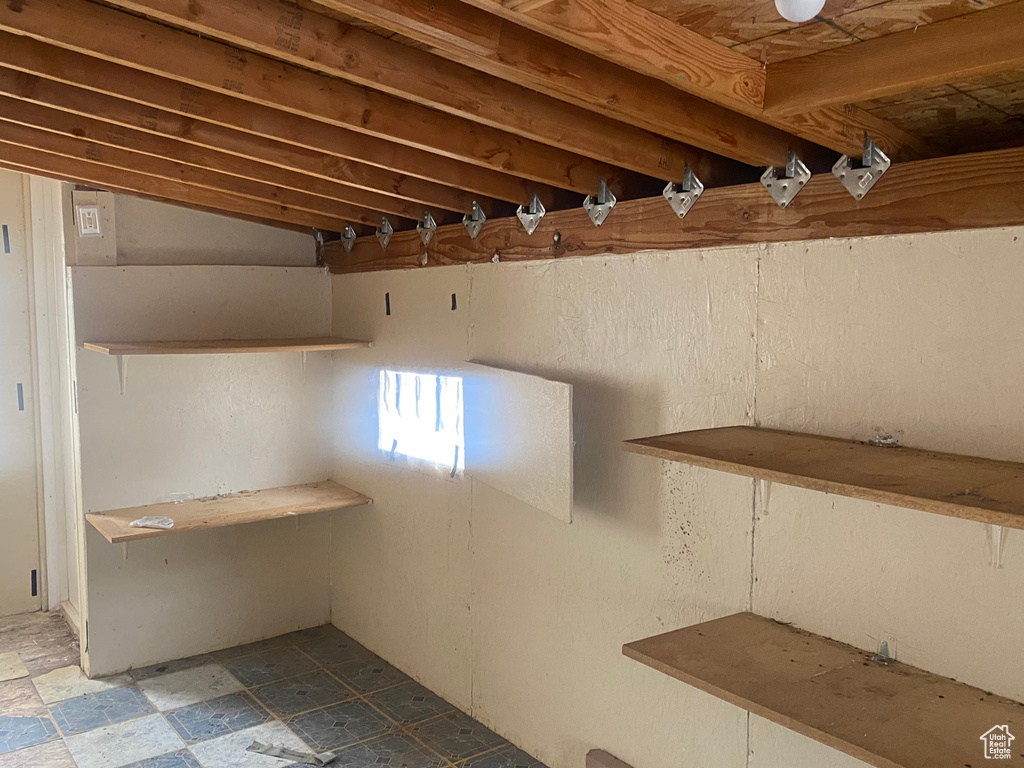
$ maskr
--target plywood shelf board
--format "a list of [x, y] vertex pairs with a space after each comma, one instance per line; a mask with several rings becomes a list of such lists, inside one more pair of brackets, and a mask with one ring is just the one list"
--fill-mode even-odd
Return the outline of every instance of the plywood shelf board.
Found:
[[327, 351], [371, 347], [373, 342], [331, 337], [315, 337], [311, 338], [268, 339], [233, 339], [182, 341], [118, 342], [91, 341], [82, 343], [85, 349], [108, 355], [237, 354], [259, 353]]
[[[939, 766], [979, 766], [984, 763], [982, 735], [997, 725], [1007, 725], [1011, 734], [1024, 734], [1024, 705], [899, 662], [882, 663], [872, 660], [871, 653], [749, 613], [741, 613], [624, 645], [624, 655], [715, 696], [879, 768], [935, 768]], [[999, 763], [1008, 766], [1024, 766], [1024, 749], [1014, 748], [1012, 757]]]
[[[324, 481], [309, 484], [241, 492], [176, 503], [172, 502], [117, 509], [87, 514], [86, 518], [110, 543], [120, 543], [199, 530], [223, 527], [329, 511], [373, 503], [368, 497], [332, 481]], [[130, 522], [145, 516], [167, 516], [174, 520], [174, 527], [168, 530], [129, 527]]]
[[678, 433], [623, 442], [626, 451], [809, 489], [1024, 530], [1024, 464], [902, 447], [884, 447], [831, 437], [751, 427], [740, 426]]

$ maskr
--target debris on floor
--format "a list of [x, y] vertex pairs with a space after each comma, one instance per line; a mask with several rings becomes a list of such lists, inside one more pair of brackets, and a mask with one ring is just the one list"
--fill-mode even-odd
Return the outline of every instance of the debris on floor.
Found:
[[264, 744], [254, 741], [246, 750], [273, 757], [296, 760], [305, 765], [325, 766], [334, 762], [336, 755], [330, 752], [326, 752], [315, 755], [301, 752], [284, 747], [271, 744]]

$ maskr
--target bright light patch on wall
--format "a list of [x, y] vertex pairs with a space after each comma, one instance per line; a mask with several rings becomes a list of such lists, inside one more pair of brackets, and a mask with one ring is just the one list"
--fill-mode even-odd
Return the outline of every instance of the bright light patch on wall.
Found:
[[381, 370], [378, 403], [379, 433], [378, 448], [392, 457], [401, 455], [450, 468], [452, 475], [464, 469], [463, 390], [461, 377], [388, 370]]

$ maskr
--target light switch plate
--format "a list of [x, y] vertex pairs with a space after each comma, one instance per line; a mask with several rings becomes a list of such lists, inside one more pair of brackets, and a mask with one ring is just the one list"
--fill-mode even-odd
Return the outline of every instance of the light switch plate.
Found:
[[102, 237], [100, 211], [99, 207], [95, 205], [77, 205], [78, 229], [78, 233], [80, 237]]

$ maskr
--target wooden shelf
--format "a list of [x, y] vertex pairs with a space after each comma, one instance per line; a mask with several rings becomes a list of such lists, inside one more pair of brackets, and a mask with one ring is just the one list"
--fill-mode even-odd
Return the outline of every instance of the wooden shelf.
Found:
[[[981, 736], [997, 725], [1006, 727], [1020, 739], [1024, 733], [1024, 705], [898, 662], [880, 663], [856, 648], [748, 613], [742, 613], [624, 645], [624, 655], [767, 719], [880, 768], [926, 768], [976, 766], [986, 763]], [[998, 761], [1005, 766], [1024, 766], [1023, 749], [1015, 745], [1012, 759]]]
[[235, 354], [327, 351], [371, 347], [372, 342], [330, 337], [312, 338], [266, 339], [235, 339], [184, 341], [120, 342], [83, 342], [83, 348], [108, 355], [184, 355]]
[[678, 433], [623, 442], [623, 448], [631, 452], [815, 490], [1008, 527], [1024, 528], [1024, 464], [900, 447], [880, 447], [864, 443], [816, 435], [740, 426]]
[[[371, 499], [332, 481], [324, 481], [309, 484], [235, 493], [224, 496], [191, 500], [180, 503], [162, 503], [87, 514], [86, 518], [110, 543], [120, 543], [199, 530], [245, 524], [261, 521], [329, 511], [373, 503]], [[144, 516], [167, 516], [174, 520], [174, 527], [167, 530], [129, 527], [129, 523]]]

